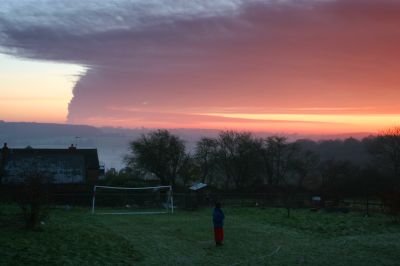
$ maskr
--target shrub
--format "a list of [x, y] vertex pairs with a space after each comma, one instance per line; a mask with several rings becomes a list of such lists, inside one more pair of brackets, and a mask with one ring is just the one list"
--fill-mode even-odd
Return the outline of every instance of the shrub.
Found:
[[37, 172], [29, 172], [24, 175], [24, 180], [22, 185], [17, 194], [17, 202], [21, 209], [24, 222], [25, 222], [26, 228], [31, 229], [36, 229], [40, 222], [47, 218], [49, 213], [50, 199], [50, 183], [51, 179], [43, 173]]

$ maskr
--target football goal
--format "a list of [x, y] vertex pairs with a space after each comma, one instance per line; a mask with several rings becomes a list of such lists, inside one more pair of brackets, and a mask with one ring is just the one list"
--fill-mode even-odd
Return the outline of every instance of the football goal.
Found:
[[92, 204], [92, 214], [150, 214], [173, 213], [174, 209], [173, 200], [173, 193], [172, 186], [135, 187], [124, 187], [102, 186], [94, 186]]

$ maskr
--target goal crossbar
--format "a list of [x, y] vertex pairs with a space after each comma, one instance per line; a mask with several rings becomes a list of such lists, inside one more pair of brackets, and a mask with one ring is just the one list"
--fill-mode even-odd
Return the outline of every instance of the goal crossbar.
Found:
[[117, 213], [107, 212], [98, 213], [96, 214], [103, 215], [133, 215], [137, 214], [135, 215], [146, 214], [165, 214], [169, 212], [163, 212], [159, 211], [161, 212], [115, 212]]
[[107, 188], [112, 189], [129, 190], [139, 190], [150, 189], [167, 188], [172, 189], [172, 186], [161, 186], [145, 187], [138, 187], [134, 188], [124, 187], [105, 186], [96, 186], [98, 185], [94, 186], [94, 190], [95, 192], [96, 188]]
[[[124, 190], [140, 190], [159, 189], [168, 189], [170, 193], [171, 214], [172, 213], [174, 212], [174, 207], [172, 186], [159, 186], [139, 187], [125, 187], [105, 186], [95, 185], [93, 189], [92, 207], [91, 211], [93, 215], [95, 213], [96, 195], [96, 189], [99, 188], [109, 189]], [[118, 215], [123, 214], [157, 214], [168, 213], [168, 211], [151, 211], [147, 212], [119, 212], [113, 213], [109, 212], [97, 213], [98, 214], [105, 214], [103, 215], [112, 214]]]

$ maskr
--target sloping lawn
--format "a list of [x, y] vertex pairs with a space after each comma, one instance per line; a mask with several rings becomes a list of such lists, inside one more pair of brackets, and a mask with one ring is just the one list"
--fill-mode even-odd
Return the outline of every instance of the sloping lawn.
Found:
[[91, 215], [87, 210], [77, 209], [70, 211], [57, 210], [52, 212], [50, 220], [42, 227], [42, 231], [30, 232], [23, 229], [16, 223], [4, 222], [9, 220], [10, 214], [4, 211], [0, 218], [1, 225], [0, 232], [0, 265], [325, 265], [400, 265], [400, 227], [390, 223], [389, 219], [383, 216], [364, 218], [357, 214], [339, 214], [313, 213], [306, 210], [292, 211], [292, 216], [287, 219], [285, 210], [275, 209], [226, 208], [225, 245], [222, 247], [214, 247], [211, 222], [211, 208], [193, 212], [178, 211], [174, 214], [144, 215]]
[[133, 244], [127, 240], [122, 236], [109, 231], [102, 225], [97, 223], [87, 212], [79, 211], [67, 212], [55, 211], [48, 222], [37, 231], [31, 231], [25, 230], [18, 220], [7, 217], [2, 217], [3, 224], [0, 228], [0, 265], [113, 265], [133, 265], [140, 257], [139, 253], [133, 248]]

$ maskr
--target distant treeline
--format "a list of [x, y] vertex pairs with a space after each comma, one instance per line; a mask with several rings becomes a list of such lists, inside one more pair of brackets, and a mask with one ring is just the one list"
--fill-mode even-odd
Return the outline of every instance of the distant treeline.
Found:
[[400, 128], [392, 128], [377, 136], [365, 138], [361, 140], [350, 138], [343, 140], [327, 140], [323, 141], [301, 140], [290, 142], [283, 136], [257, 137], [249, 132], [223, 131], [215, 138], [203, 138], [198, 141], [193, 152], [187, 152], [184, 141], [166, 130], [157, 130], [144, 134], [130, 143], [130, 152], [125, 159], [126, 167], [118, 172], [114, 169], [110, 169], [106, 174], [105, 183], [132, 184], [136, 182], [155, 182], [182, 186], [186, 186], [194, 182], [203, 182], [218, 189], [255, 192], [291, 190], [302, 191], [311, 191], [319, 194], [326, 198], [339, 199], [346, 197], [389, 197], [400, 188]]

